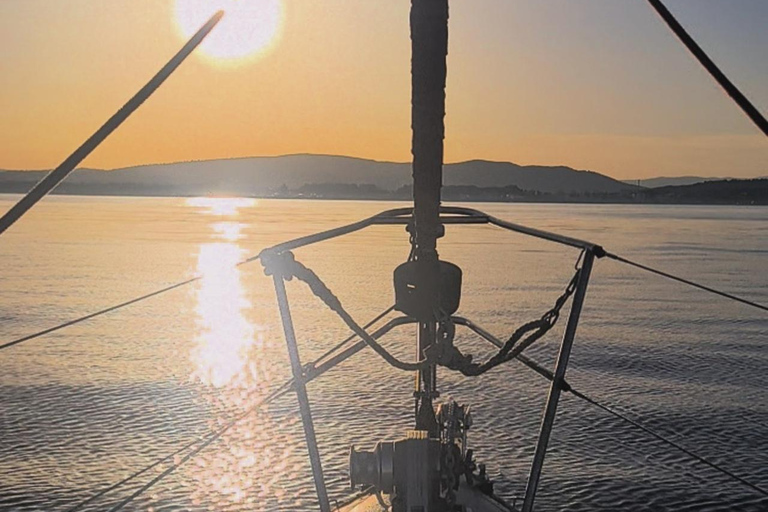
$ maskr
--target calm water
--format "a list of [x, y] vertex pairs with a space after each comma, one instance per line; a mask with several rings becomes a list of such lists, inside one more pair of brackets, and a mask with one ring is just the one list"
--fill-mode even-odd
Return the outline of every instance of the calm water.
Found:
[[[258, 263], [233, 269], [232, 264], [279, 241], [346, 223], [388, 207], [393, 203], [53, 197], [47, 200], [0, 240], [0, 341], [7, 341], [200, 273], [207, 277], [198, 283], [0, 353], [0, 510], [61, 511], [227, 421], [290, 376], [271, 283]], [[764, 487], [768, 487], [768, 315], [604, 260], [596, 264], [569, 373], [573, 386], [637, 419]], [[568, 395], [562, 401], [540, 491], [539, 510], [767, 511], [768, 500]], [[479, 204], [502, 218], [602, 243], [607, 249], [767, 304], [768, 300], [768, 212], [767, 208]], [[127, 510], [314, 510], [315, 499], [297, 408], [290, 396], [247, 418], [212, 446], [132, 504]], [[465, 268], [465, 287], [460, 312], [501, 337], [548, 309], [571, 276], [577, 252], [487, 227], [449, 227], [440, 254]], [[370, 448], [378, 439], [397, 439], [410, 424], [412, 376], [390, 369], [371, 353], [362, 353], [309, 386], [330, 495], [339, 500], [347, 495], [346, 461], [349, 444]], [[522, 496], [547, 384], [521, 365], [512, 364], [471, 380], [441, 370], [441, 393], [472, 405], [476, 425], [470, 439], [505, 497]], [[365, 232], [296, 252], [299, 259], [316, 270], [361, 323], [391, 304], [391, 270], [408, 255], [407, 238], [402, 227], [376, 227]], [[290, 282], [289, 289], [303, 360], [310, 361], [347, 334], [342, 324], [298, 283]], [[529, 351], [531, 356], [551, 366], [564, 322]], [[110, 493], [84, 510], [106, 510], [157, 473], [152, 472], [124, 489]], [[406, 328], [386, 338], [385, 344], [402, 357], [412, 357], [412, 331]], [[456, 343], [479, 358], [490, 348], [461, 331]], [[10, 207], [12, 196], [0, 196], [0, 212]]]

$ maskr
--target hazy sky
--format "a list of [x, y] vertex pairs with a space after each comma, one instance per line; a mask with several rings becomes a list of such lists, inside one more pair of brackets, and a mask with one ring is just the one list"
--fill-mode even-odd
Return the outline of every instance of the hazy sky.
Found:
[[[690, 174], [743, 177], [768, 175], [768, 143], [675, 39], [644, 0], [452, 0], [451, 4], [446, 161], [478, 158], [592, 169], [619, 178]], [[108, 168], [171, 161], [309, 152], [401, 161], [410, 160], [410, 49], [407, 0], [282, 0], [281, 25], [269, 49], [254, 57], [226, 65], [206, 55], [195, 55], [122, 127], [85, 162], [86, 166]], [[184, 42], [176, 18], [176, 0], [0, 0], [0, 169], [51, 168], [60, 162], [153, 75]], [[666, 0], [669, 7], [722, 68], [765, 114], [768, 110], [768, 0]]]

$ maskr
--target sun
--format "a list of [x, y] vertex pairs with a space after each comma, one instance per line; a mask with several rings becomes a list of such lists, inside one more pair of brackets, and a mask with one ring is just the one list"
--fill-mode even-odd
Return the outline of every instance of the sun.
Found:
[[182, 35], [186, 38], [190, 37], [216, 12], [222, 9], [225, 13], [223, 19], [200, 46], [200, 52], [220, 63], [237, 62], [264, 54], [274, 43], [279, 36], [282, 26], [283, 9], [282, 0], [175, 0], [175, 22]]

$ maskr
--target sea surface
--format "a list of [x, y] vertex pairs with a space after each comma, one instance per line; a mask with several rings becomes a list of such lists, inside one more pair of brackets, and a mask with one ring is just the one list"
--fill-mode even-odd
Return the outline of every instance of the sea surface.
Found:
[[[233, 265], [275, 243], [354, 221], [396, 203], [189, 198], [56, 197], [46, 199], [0, 239], [0, 344], [201, 274], [200, 281], [0, 352], [0, 511], [66, 511], [129, 475], [218, 428], [257, 403], [291, 374], [271, 280], [259, 264]], [[768, 317], [766, 313], [603, 259], [596, 262], [567, 376], [573, 387], [764, 488], [768, 488]], [[768, 499], [591, 405], [564, 394], [545, 465], [537, 511], [768, 511]], [[597, 242], [614, 252], [761, 303], [768, 303], [768, 207], [502, 204], [472, 204], [504, 219]], [[134, 511], [316, 511], [316, 500], [295, 396], [289, 395], [241, 419], [217, 441], [124, 507]], [[461, 313], [501, 338], [548, 309], [572, 276], [579, 251], [486, 226], [448, 226], [439, 253], [465, 270]], [[329, 494], [340, 503], [350, 492], [346, 474], [349, 445], [371, 449], [377, 440], [398, 440], [411, 425], [413, 376], [394, 369], [367, 350], [308, 385]], [[472, 406], [475, 424], [469, 435], [477, 459], [485, 462], [500, 494], [511, 500], [522, 497], [548, 383], [515, 361], [475, 379], [439, 370], [440, 393]], [[408, 237], [402, 226], [383, 226], [296, 251], [296, 257], [316, 271], [358, 321], [364, 323], [392, 304], [391, 270], [408, 256]], [[288, 290], [303, 362], [312, 361], [349, 334], [342, 323], [299, 282], [290, 281]], [[169, 467], [163, 463], [79, 510], [109, 510]], [[531, 357], [552, 367], [566, 318], [528, 351]], [[402, 358], [414, 358], [414, 329], [404, 327], [381, 341]], [[493, 347], [460, 329], [455, 343], [478, 360], [491, 354]], [[0, 196], [0, 212], [8, 209], [17, 196]]]

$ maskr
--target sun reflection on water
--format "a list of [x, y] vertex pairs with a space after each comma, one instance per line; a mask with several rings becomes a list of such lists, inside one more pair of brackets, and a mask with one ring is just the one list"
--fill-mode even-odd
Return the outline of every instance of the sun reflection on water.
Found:
[[256, 327], [246, 317], [245, 313], [251, 307], [241, 280], [241, 270], [235, 265], [246, 257], [245, 250], [236, 243], [242, 238], [243, 224], [236, 219], [240, 209], [255, 206], [256, 200], [244, 198], [192, 198], [187, 201], [187, 205], [198, 208], [205, 214], [223, 219], [211, 224], [214, 241], [200, 246], [197, 261], [197, 273], [203, 277], [196, 291], [196, 308], [198, 328], [197, 343], [190, 356], [195, 368], [193, 377], [208, 385], [219, 387], [230, 385], [241, 385], [258, 380], [256, 368], [248, 363], [248, 353], [260, 343]]
[[[235, 266], [248, 255], [241, 245], [244, 238], [243, 210], [257, 206], [256, 199], [189, 198], [185, 203], [207, 218], [211, 239], [198, 248], [196, 271], [202, 277], [195, 291], [197, 334], [189, 357], [193, 364], [191, 378], [202, 385], [200, 391], [215, 411], [209, 428], [215, 430], [254, 406], [271, 389], [272, 365], [267, 344], [263, 336], [266, 328], [249, 320], [252, 305], [244, 285], [241, 267]], [[238, 422], [222, 436], [215, 448], [195, 460], [188, 473], [191, 480], [190, 501], [195, 504], [211, 503], [222, 509], [233, 507], [265, 510], [286, 500], [285, 483], [296, 480], [302, 466], [295, 461], [293, 440], [300, 428], [297, 417], [292, 413], [276, 415], [262, 411]]]

